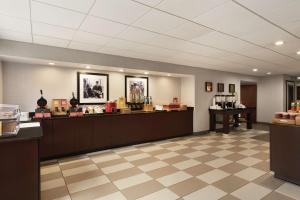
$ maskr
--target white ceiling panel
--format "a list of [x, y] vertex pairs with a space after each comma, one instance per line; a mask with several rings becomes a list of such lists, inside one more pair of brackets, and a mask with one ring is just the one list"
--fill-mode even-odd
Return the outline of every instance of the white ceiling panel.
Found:
[[61, 8], [51, 6], [33, 1], [31, 5], [32, 7], [32, 20], [49, 24], [54, 25], [56, 25], [75, 29], [79, 27], [80, 23], [84, 20], [85, 15], [80, 13]]
[[194, 18], [194, 21], [199, 22], [197, 23], [203, 24], [216, 30], [220, 31], [237, 36], [246, 34], [259, 29], [269, 24], [262, 20], [245, 9], [239, 6], [231, 1], [223, 4], [198, 17]]
[[30, 13], [29, 0], [0, 0], [0, 14], [8, 15], [9, 16], [22, 18], [26, 19], [30, 19]]
[[182, 24], [177, 27], [174, 29], [170, 30], [167, 34], [172, 36], [180, 38], [186, 40], [190, 40], [205, 34], [212, 32], [212, 30], [204, 27], [200, 26], [197, 24], [191, 22], [187, 22], [187, 23]]
[[103, 35], [111, 37], [115, 36], [125, 30], [127, 26], [123, 25], [124, 24], [117, 23], [102, 19], [90, 16], [89, 17], [88, 16], [82, 25], [81, 25], [80, 29], [84, 31], [94, 33]]
[[6, 30], [0, 29], [0, 37], [1, 39], [12, 40], [18, 41], [31, 43], [32, 41], [32, 39], [31, 34], [27, 33], [25, 33], [13, 31]]
[[45, 36], [52, 37], [69, 40], [72, 40], [73, 36], [73, 35], [75, 32], [74, 30], [66, 28], [51, 25], [35, 22], [32, 23], [33, 33], [35, 35], [40, 35]]
[[147, 5], [153, 7], [157, 6], [159, 3], [163, 1], [164, 0], [136, 0], [136, 2], [139, 2]]
[[85, 13], [88, 13], [89, 9], [91, 8], [94, 3], [94, 0], [31, 0], [34, 1], [42, 2], [44, 3], [53, 5], [64, 8]]
[[145, 15], [136, 22], [135, 21], [134, 26], [136, 26], [149, 30], [161, 33], [165, 33], [177, 27], [181, 24], [185, 23], [186, 21], [179, 18], [156, 10], [152, 10]]
[[92, 9], [90, 13], [91, 15], [100, 17], [127, 24], [131, 24], [132, 23], [151, 9], [151, 8], [148, 7], [130, 0], [96, 0], [96, 3]]
[[155, 37], [159, 36], [159, 34], [148, 31], [145, 30], [132, 27], [129, 27], [119, 35], [118, 34], [118, 38], [120, 38], [132, 41], [140, 42], [144, 43]]
[[4, 29], [13, 31], [17, 31], [25, 33], [31, 33], [31, 28], [30, 21], [28, 20], [12, 17], [11, 17], [4, 15], [0, 15], [0, 29]]
[[70, 41], [68, 40], [61, 39], [57, 38], [42, 36], [37, 35], [33, 35], [33, 43], [45, 45], [49, 46], [53, 46], [66, 48], [68, 45]]
[[156, 7], [160, 9], [174, 14], [188, 19], [192, 19], [216, 7], [229, 0], [179, 0], [165, 0]]
[[100, 45], [103, 45], [107, 43], [111, 38], [99, 35], [86, 32], [82, 31], [77, 31], [74, 36], [72, 40], [80, 42], [85, 43]]
[[70, 49], [82, 50], [83, 51], [95, 52], [100, 51], [98, 50], [104, 47], [102, 46], [89, 44], [73, 41], [72, 41], [69, 46]]
[[161, 47], [164, 48], [174, 49], [177, 50], [181, 48], [181, 47], [187, 42], [182, 40], [170, 37], [163, 35], [159, 35], [155, 37], [150, 39], [147, 41], [145, 42], [148, 44]]

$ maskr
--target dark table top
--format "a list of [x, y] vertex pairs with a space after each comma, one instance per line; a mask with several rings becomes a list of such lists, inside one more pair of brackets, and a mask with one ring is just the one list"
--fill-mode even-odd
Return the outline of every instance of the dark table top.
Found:
[[43, 136], [42, 132], [42, 128], [40, 127], [31, 127], [29, 128], [20, 128], [20, 129], [17, 135], [15, 136], [0, 137], [0, 144], [3, 143], [12, 142], [28, 140], [38, 139]]
[[208, 110], [212, 113], [238, 113], [247, 112], [251, 112], [255, 111], [255, 108], [236, 108], [232, 109], [223, 109], [219, 110], [215, 109], [210, 109]]

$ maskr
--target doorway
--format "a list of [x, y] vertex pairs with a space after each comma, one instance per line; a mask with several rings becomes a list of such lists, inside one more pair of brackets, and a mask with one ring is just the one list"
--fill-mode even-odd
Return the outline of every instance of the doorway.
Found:
[[[251, 82], [241, 81], [240, 92], [240, 100], [241, 104], [242, 104], [249, 108], [253, 108], [255, 109], [255, 113], [254, 111], [253, 114], [252, 118], [254, 123], [258, 122], [257, 121], [257, 85], [255, 82]], [[245, 117], [244, 115], [243, 117]]]

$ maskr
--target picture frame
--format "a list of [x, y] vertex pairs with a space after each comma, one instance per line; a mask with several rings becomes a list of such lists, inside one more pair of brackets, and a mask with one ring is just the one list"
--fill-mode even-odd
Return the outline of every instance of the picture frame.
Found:
[[235, 93], [235, 84], [229, 84], [229, 93]]
[[77, 72], [77, 97], [80, 105], [87, 104], [105, 104], [109, 99], [109, 75], [107, 74], [96, 73], [82, 72]]
[[224, 92], [224, 83], [218, 83], [217, 86], [217, 92], [221, 92], [220, 93]]
[[211, 82], [205, 82], [205, 91], [208, 92], [212, 92], [213, 90], [213, 83]]
[[126, 103], [144, 103], [144, 96], [149, 96], [149, 81], [148, 77], [131, 76], [127, 75], [125, 77], [125, 95]]

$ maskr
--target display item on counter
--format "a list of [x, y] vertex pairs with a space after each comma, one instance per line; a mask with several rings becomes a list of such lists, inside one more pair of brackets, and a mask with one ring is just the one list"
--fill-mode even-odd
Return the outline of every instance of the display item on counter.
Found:
[[35, 110], [35, 116], [33, 117], [38, 118], [50, 118], [51, 116], [50, 108], [49, 110], [47, 107], [47, 101], [43, 96], [43, 92], [44, 91], [40, 90], [41, 97], [37, 100], [37, 108]]
[[109, 113], [112, 112], [117, 112], [117, 103], [115, 102], [110, 102], [112, 101], [108, 102], [105, 104], [105, 112]]
[[53, 99], [52, 102], [52, 114], [55, 116], [67, 115], [68, 108], [68, 106], [69, 108], [67, 99]]
[[77, 106], [79, 103], [78, 99], [75, 98], [74, 92], [72, 92], [72, 98], [70, 100], [70, 104], [72, 107], [73, 108], [77, 107]]
[[17, 134], [19, 130], [20, 114], [20, 110], [18, 105], [12, 105], [4, 104], [0, 104], [0, 135], [3, 136], [17, 135]]
[[296, 125], [300, 125], [300, 113], [290, 112], [276, 112], [274, 118], [272, 119], [272, 123], [285, 124]]
[[117, 107], [120, 109], [128, 107], [126, 105], [126, 101], [125, 97], [119, 97]]

